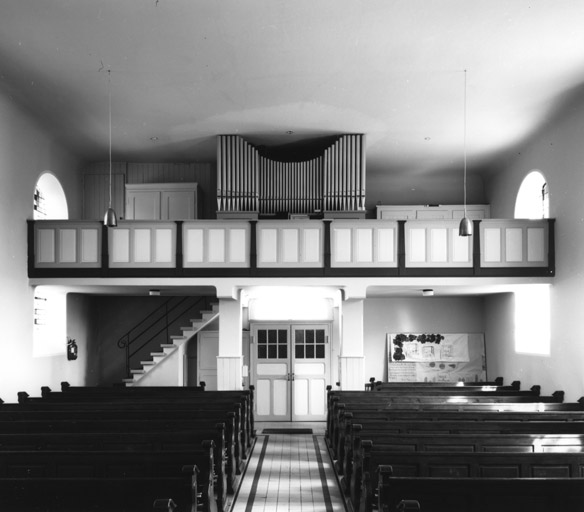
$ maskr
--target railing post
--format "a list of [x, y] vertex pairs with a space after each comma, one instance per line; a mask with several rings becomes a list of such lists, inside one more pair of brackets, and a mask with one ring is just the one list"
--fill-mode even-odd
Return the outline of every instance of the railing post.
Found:
[[131, 378], [130, 363], [130, 345], [129, 334], [126, 339], [126, 344], [125, 349], [126, 355], [126, 372], [127, 378]]
[[165, 326], [166, 336], [166, 340], [167, 344], [170, 340], [169, 333], [169, 325], [168, 306], [168, 302], [166, 302], [165, 305]]

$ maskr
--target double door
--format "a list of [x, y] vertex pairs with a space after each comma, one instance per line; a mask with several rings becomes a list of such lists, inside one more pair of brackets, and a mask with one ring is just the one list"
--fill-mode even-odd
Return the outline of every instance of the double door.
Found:
[[330, 357], [329, 326], [325, 324], [253, 324], [251, 331], [252, 335], [250, 347], [251, 383], [255, 385], [255, 416], [258, 421], [321, 421], [326, 419], [326, 387], [330, 380]]

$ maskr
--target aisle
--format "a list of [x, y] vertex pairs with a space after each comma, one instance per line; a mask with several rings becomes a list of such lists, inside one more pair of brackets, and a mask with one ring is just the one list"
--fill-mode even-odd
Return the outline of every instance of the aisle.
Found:
[[[324, 423], [256, 423], [257, 439], [254, 450], [231, 512], [337, 512], [345, 510], [344, 500], [338, 487], [324, 440]], [[312, 434], [286, 433], [263, 433], [268, 429], [281, 429], [285, 428], [305, 428], [312, 429]]]

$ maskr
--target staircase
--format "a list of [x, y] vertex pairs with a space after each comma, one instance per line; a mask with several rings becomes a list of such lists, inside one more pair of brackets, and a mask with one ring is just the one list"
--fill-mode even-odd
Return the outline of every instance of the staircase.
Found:
[[153, 372], [156, 372], [162, 363], [166, 361], [174, 355], [176, 356], [180, 348], [195, 335], [219, 318], [219, 303], [211, 303], [211, 310], [200, 312], [201, 318], [190, 320], [191, 325], [185, 327], [181, 327], [182, 334], [169, 336], [171, 343], [164, 343], [159, 345], [159, 350], [150, 353], [151, 360], [140, 361], [140, 368], [130, 369], [130, 377], [122, 380], [123, 384], [128, 387], [134, 386], [147, 385], [141, 382], [147, 375], [151, 377]]

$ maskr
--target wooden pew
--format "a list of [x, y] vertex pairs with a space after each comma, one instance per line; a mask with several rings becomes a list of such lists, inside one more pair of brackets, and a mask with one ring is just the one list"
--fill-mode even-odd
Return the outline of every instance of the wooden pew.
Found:
[[[392, 385], [403, 385], [401, 384], [410, 385], [410, 384], [417, 385], [423, 385], [430, 386], [434, 385], [441, 386], [447, 385], [454, 386], [492, 385], [499, 386], [504, 386], [504, 378], [500, 376], [491, 381], [398, 381], [386, 382], [378, 380], [374, 377], [371, 377], [365, 385], [367, 390], [367, 386], [383, 385], [387, 384]], [[519, 384], [519, 381], [514, 381], [511, 385]]]
[[21, 401], [17, 404], [0, 404], [0, 420], [5, 419], [21, 420], [41, 418], [48, 419], [57, 419], [94, 420], [98, 422], [109, 419], [148, 420], [160, 419], [175, 420], [202, 420], [201, 426], [211, 427], [218, 422], [223, 422], [227, 425], [225, 433], [228, 453], [228, 461], [233, 457], [237, 464], [235, 470], [238, 475], [249, 450], [244, 441], [247, 431], [241, 428], [242, 421], [240, 403], [227, 401], [214, 403], [183, 401], [173, 401], [145, 400], [126, 402], [78, 402], [73, 403], [23, 399], [21, 393]]
[[[526, 406], [528, 407], [569, 409], [574, 408], [584, 410], [584, 404], [573, 403], [569, 406], [561, 407], [554, 405], [563, 403], [564, 397], [564, 392], [558, 391], [549, 396], [541, 396], [539, 386], [534, 386], [528, 391], [505, 392], [473, 390], [466, 390], [464, 394], [458, 393], [456, 388], [429, 391], [425, 388], [409, 395], [398, 391], [373, 393], [358, 391], [337, 392], [329, 391], [327, 398], [327, 424], [326, 437], [329, 441], [334, 438], [335, 423], [337, 420], [339, 404], [344, 404], [355, 408], [376, 410], [390, 407], [394, 408], [398, 407], [405, 408], [417, 404], [422, 404], [429, 408], [435, 407], [434, 403], [442, 403], [448, 400], [452, 403], [460, 405], [474, 403], [489, 404], [487, 403], [499, 404], [504, 407], [508, 404], [522, 403], [533, 404], [550, 404], [548, 405]], [[489, 408], [486, 404], [483, 408]]]
[[[22, 500], [22, 508], [29, 506], [28, 499], [38, 499], [18, 491], [19, 487], [15, 487], [14, 479], [29, 479], [43, 485], [41, 481], [46, 478], [63, 480], [85, 478], [89, 480], [109, 479], [116, 478], [122, 481], [126, 479], [149, 479], [158, 498], [173, 497], [168, 495], [169, 490], [153, 482], [153, 479], [181, 479], [183, 467], [190, 467], [190, 480], [197, 476], [197, 490], [200, 496], [196, 507], [207, 512], [214, 512], [218, 510], [217, 504], [213, 495], [213, 452], [212, 441], [202, 443], [199, 450], [169, 452], [171, 451], [79, 451], [75, 450], [53, 451], [27, 451], [21, 450], [0, 452], [0, 488], [11, 489], [14, 494], [3, 495], [3, 500]], [[57, 495], [56, 488], [45, 498], [57, 501], [70, 499], [65, 495]], [[184, 495], [176, 498], [182, 500], [186, 510], [192, 509], [195, 504], [184, 502]], [[62, 484], [61, 488], [65, 491], [69, 486]], [[27, 487], [27, 491], [33, 491], [35, 487]], [[185, 483], [192, 487], [191, 481]], [[196, 465], [198, 472], [193, 469]]]
[[193, 512], [199, 508], [196, 475], [197, 468], [185, 466], [182, 470], [183, 475], [176, 477], [102, 478], [85, 478], [81, 477], [61, 478], [40, 478], [36, 477], [14, 478], [0, 478], [0, 509], [4, 512], [32, 512], [47, 511], [70, 512], [143, 512], [147, 511], [162, 512], [173, 512], [178, 509]]
[[[54, 439], [60, 435], [69, 437], [72, 446], [83, 447], [87, 441], [87, 437], [96, 436], [96, 442], [108, 433], [112, 437], [135, 436], [134, 444], [139, 448], [140, 444], [146, 444], [155, 434], [162, 433], [163, 437], [159, 437], [159, 446], [152, 440], [152, 447], [160, 446], [160, 451], [185, 448], [181, 444], [184, 436], [190, 436], [191, 440], [201, 442], [204, 438], [219, 439], [217, 432], [213, 432], [204, 420], [148, 419], [144, 418], [131, 420], [110, 418], [101, 420], [93, 419], [77, 420], [69, 418], [48, 419], [41, 416], [35, 419], [21, 420], [8, 420], [0, 421], [0, 437], [6, 439], [12, 434], [31, 435], [33, 440], [43, 436], [48, 442], [47, 433], [54, 434]], [[233, 451], [223, 450], [213, 442], [213, 453], [214, 461], [220, 462], [213, 467], [216, 475], [216, 493], [219, 503], [225, 503], [227, 492], [233, 493], [235, 479], [238, 472], [237, 460], [233, 461]], [[173, 446], [173, 436], [178, 446]]]
[[542, 434], [520, 433], [506, 434], [492, 433], [478, 433], [424, 434], [397, 434], [389, 435], [385, 433], [374, 435], [367, 433], [365, 439], [354, 438], [354, 446], [352, 452], [352, 460], [347, 464], [343, 478], [343, 490], [350, 495], [353, 503], [358, 504], [360, 500], [360, 495], [363, 473], [368, 469], [371, 473], [372, 467], [366, 468], [367, 462], [379, 453], [398, 452], [427, 452], [448, 454], [453, 453], [483, 453], [488, 452], [495, 453], [553, 453], [584, 452], [584, 432], [577, 434]]
[[520, 511], [533, 512], [574, 511], [584, 510], [584, 478], [466, 478], [462, 481], [454, 478], [426, 477], [404, 477], [394, 476], [392, 466], [379, 466], [377, 509], [381, 512], [392, 512], [396, 510], [404, 510], [427, 512], [487, 512], [498, 511], [503, 512]]
[[174, 399], [178, 396], [186, 395], [191, 396], [198, 391], [205, 391], [207, 398], [217, 398], [221, 396], [237, 396], [243, 393], [248, 396], [249, 402], [248, 408], [249, 412], [249, 420], [250, 424], [249, 429], [253, 438], [255, 431], [254, 416], [253, 412], [255, 408], [254, 401], [255, 387], [251, 384], [247, 390], [221, 391], [208, 391], [204, 382], [201, 382], [199, 387], [185, 386], [170, 387], [166, 386], [140, 386], [124, 387], [113, 386], [109, 387], [89, 386], [72, 386], [64, 380], [61, 384], [61, 391], [69, 394], [88, 395], [93, 396], [110, 394], [115, 397], [124, 396], [141, 396], [145, 395], [158, 396], [170, 396]]
[[[250, 386], [249, 390], [225, 391], [207, 391], [203, 393], [199, 387], [179, 387], [165, 386], [143, 387], [83, 387], [71, 386], [66, 382], [61, 382], [62, 392], [53, 391], [48, 387], [41, 387], [41, 397], [49, 401], [82, 403], [83, 402], [93, 403], [104, 402], [142, 403], [149, 400], [158, 401], [169, 401], [173, 403], [183, 402], [214, 404], [236, 402], [241, 403], [242, 427], [245, 444], [247, 448], [251, 448], [253, 438], [255, 434], [254, 412], [254, 387]], [[39, 399], [29, 397], [27, 393], [19, 393], [19, 401], [24, 403]]]
[[[582, 483], [584, 472], [584, 453], [439, 453], [419, 452], [415, 453], [399, 452], [372, 452], [372, 456], [365, 461], [362, 483], [359, 507], [360, 512], [369, 512], [373, 509], [377, 481], [373, 482], [378, 467], [387, 465], [392, 466], [393, 475], [408, 477], [438, 477], [452, 479], [458, 482], [459, 487], [463, 487], [466, 478], [520, 478], [568, 479], [573, 478]], [[407, 499], [416, 499], [414, 496]]]
[[[475, 422], [470, 419], [465, 422], [461, 421], [438, 425], [434, 422], [393, 422], [389, 425], [369, 426], [364, 432], [361, 424], [351, 424], [347, 434], [343, 460], [336, 463], [335, 468], [340, 467], [343, 471], [337, 471], [341, 478], [342, 488], [348, 493], [350, 483], [356, 468], [360, 467], [362, 440], [372, 441], [375, 446], [382, 445], [388, 449], [391, 445], [398, 451], [446, 451], [450, 449], [461, 451], [522, 451], [580, 451], [584, 449], [584, 422], [557, 423], [527, 422], [518, 423], [508, 422]], [[560, 427], [561, 432], [554, 432]]]
[[184, 451], [197, 450], [201, 444], [202, 440], [208, 439], [214, 441], [215, 493], [221, 497], [221, 502], [225, 502], [227, 494], [233, 494], [235, 489], [235, 461], [229, 461], [224, 437], [225, 425], [221, 423], [216, 424], [214, 429], [183, 430], [137, 431], [127, 428], [128, 425], [122, 422], [117, 424], [116, 432], [111, 429], [107, 432], [45, 432], [25, 433], [21, 431], [10, 433], [0, 433], [0, 451], [27, 450], [121, 450]]
[[364, 424], [381, 421], [388, 422], [396, 420], [427, 421], [463, 421], [469, 418], [470, 412], [474, 421], [558, 421], [562, 422], [571, 421], [584, 421], [584, 411], [581, 403], [577, 403], [575, 411], [570, 404], [556, 404], [566, 406], [567, 410], [546, 410], [547, 403], [537, 407], [537, 411], [529, 410], [514, 410], [510, 405], [499, 411], [500, 407], [493, 406], [493, 410], [483, 410], [473, 409], [471, 405], [467, 404], [460, 410], [451, 410], [440, 408], [429, 410], [390, 408], [383, 409], [377, 408], [363, 408], [353, 404], [349, 413], [346, 409], [345, 404], [338, 404], [331, 422], [331, 432], [327, 441], [333, 453], [333, 458], [342, 460], [345, 443], [345, 437], [348, 422]]
[[432, 381], [426, 382], [385, 382], [377, 380], [374, 376], [365, 385], [365, 390], [371, 391], [378, 390], [382, 390], [387, 387], [387, 388], [402, 386], [437, 387], [456, 386], [465, 387], [480, 386], [478, 387], [489, 386], [506, 387], [511, 388], [520, 389], [520, 381], [513, 381], [511, 385], [505, 386], [503, 377], [498, 377], [492, 381], [471, 381], [431, 382]]

